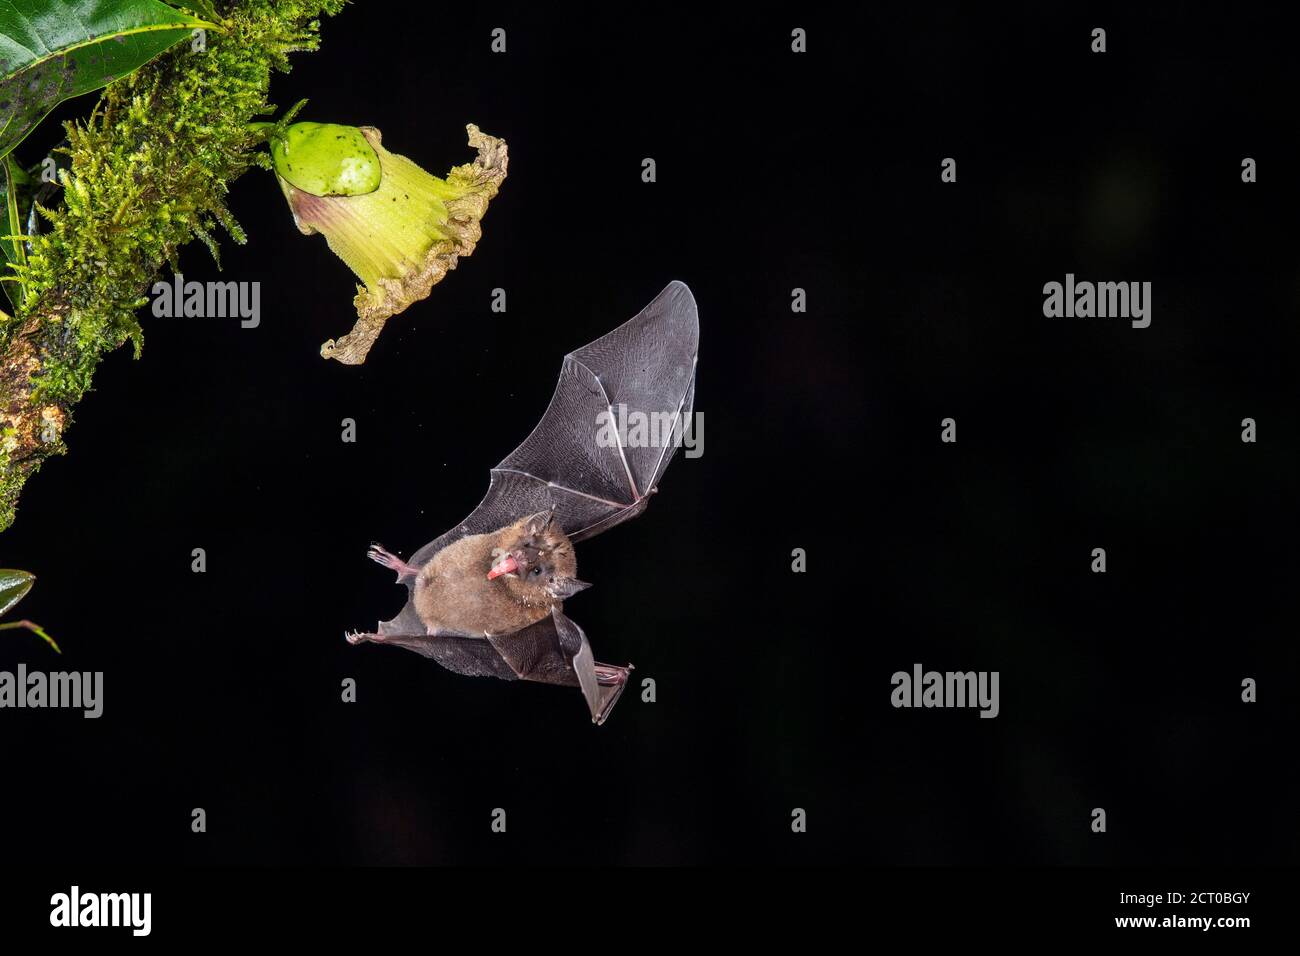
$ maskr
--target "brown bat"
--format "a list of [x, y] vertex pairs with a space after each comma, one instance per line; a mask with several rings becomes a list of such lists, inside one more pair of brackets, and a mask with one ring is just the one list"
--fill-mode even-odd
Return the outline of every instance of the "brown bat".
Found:
[[[673, 282], [636, 316], [613, 331], [565, 357], [556, 391], [541, 420], [526, 440], [491, 472], [490, 490], [463, 523], [424, 546], [406, 562], [375, 544], [368, 556], [392, 570], [408, 589], [408, 601], [396, 618], [379, 623], [376, 633], [349, 633], [349, 643], [375, 642], [408, 648], [459, 674], [537, 681], [581, 688], [595, 723], [603, 723], [620, 696], [633, 667], [596, 663], [584, 632], [563, 613], [563, 601], [589, 586], [578, 579], [573, 545], [632, 518], [644, 511], [677, 447], [692, 412], [698, 340], [698, 314], [693, 296], [683, 283]], [[629, 440], [628, 421], [658, 425], [641, 431], [641, 440]]]

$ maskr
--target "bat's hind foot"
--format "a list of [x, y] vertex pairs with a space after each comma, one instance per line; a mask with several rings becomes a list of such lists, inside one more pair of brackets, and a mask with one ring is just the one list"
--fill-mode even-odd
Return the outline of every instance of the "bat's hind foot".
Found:
[[344, 632], [346, 641], [351, 645], [358, 645], [362, 643], [369, 642], [383, 643], [385, 639], [383, 635], [376, 633], [371, 633], [355, 631]]
[[598, 682], [603, 685], [613, 685], [625, 683], [629, 677], [630, 671], [635, 670], [634, 665], [630, 664], [622, 667], [615, 665], [610, 665], [596, 662], [594, 668]]
[[409, 565], [377, 543], [373, 543], [367, 553], [367, 557], [379, 564], [392, 570], [396, 573], [399, 582], [405, 578], [417, 576], [419, 569]]
[[631, 671], [635, 668], [631, 664], [624, 666], [609, 665], [597, 662], [593, 667], [600, 690], [600, 707], [593, 715], [593, 723], [600, 725], [604, 723], [626, 687]]

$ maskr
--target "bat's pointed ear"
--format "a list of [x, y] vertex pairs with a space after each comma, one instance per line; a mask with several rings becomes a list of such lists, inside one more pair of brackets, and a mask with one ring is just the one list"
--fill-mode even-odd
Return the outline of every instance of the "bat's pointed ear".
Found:
[[560, 600], [564, 600], [590, 587], [589, 583], [581, 581], [575, 578], [565, 578], [553, 581], [547, 586], [548, 593]]
[[537, 512], [530, 516], [526, 519], [525, 526], [525, 533], [532, 535], [539, 535], [551, 524], [554, 518], [554, 511], [550, 509]]

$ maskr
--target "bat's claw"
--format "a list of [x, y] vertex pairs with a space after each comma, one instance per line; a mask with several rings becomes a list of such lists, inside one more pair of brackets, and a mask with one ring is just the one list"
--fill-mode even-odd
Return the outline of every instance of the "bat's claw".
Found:
[[372, 543], [367, 551], [367, 557], [373, 561], [382, 565], [389, 566], [394, 562], [401, 563], [399, 559], [381, 545], [377, 543]]
[[598, 682], [604, 685], [615, 685], [625, 683], [630, 672], [636, 668], [631, 664], [621, 666], [596, 663], [594, 668]]

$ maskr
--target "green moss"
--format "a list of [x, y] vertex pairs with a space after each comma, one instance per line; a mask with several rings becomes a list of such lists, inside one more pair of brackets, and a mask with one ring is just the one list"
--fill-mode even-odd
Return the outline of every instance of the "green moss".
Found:
[[50, 455], [63, 451], [62, 440], [41, 441], [38, 424], [54, 416], [61, 437], [102, 356], [130, 340], [139, 355], [143, 338], [135, 315], [148, 289], [183, 244], [197, 238], [217, 254], [215, 235], [222, 231], [239, 243], [246, 237], [225, 206], [229, 184], [253, 165], [269, 165], [265, 154], [253, 149], [266, 133], [248, 125], [273, 110], [267, 99], [272, 72], [287, 70], [289, 53], [317, 48], [319, 16], [338, 12], [345, 0], [239, 0], [216, 9], [204, 2], [201, 13], [219, 17], [221, 31], [208, 31], [205, 52], [184, 44], [104, 91], [89, 120], [67, 124], [69, 168], [61, 172], [63, 202], [55, 209], [41, 210], [49, 228], [36, 238], [22, 276], [31, 293], [26, 308], [0, 325], [0, 354], [7, 364], [0, 380], [0, 426], [14, 430], [0, 441], [0, 530], [10, 525], [22, 482]]

